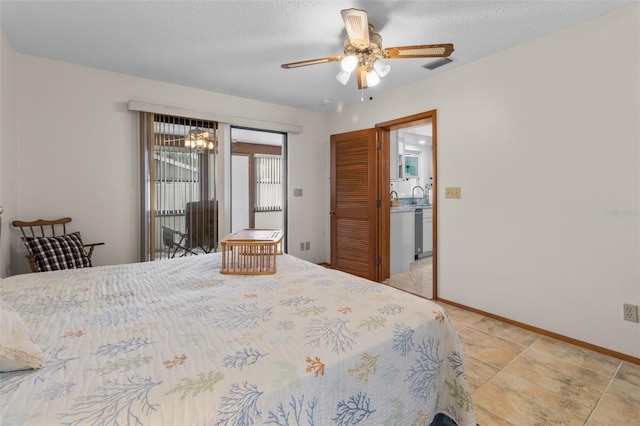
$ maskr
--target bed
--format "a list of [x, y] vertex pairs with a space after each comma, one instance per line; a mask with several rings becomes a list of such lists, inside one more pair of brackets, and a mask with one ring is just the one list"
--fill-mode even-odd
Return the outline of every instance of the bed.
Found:
[[14, 309], [43, 353], [42, 368], [0, 373], [0, 422], [4, 425], [159, 425], [428, 425], [445, 415], [461, 426], [476, 424], [464, 370], [464, 356], [455, 330], [445, 311], [435, 303], [386, 286], [285, 255], [277, 257], [277, 274], [256, 276], [220, 274], [221, 254], [215, 253], [169, 260], [20, 275], [3, 279], [0, 286], [1, 303]]

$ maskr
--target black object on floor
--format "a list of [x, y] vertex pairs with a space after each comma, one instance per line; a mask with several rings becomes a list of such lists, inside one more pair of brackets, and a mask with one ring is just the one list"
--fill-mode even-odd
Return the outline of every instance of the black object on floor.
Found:
[[430, 426], [457, 426], [457, 425], [453, 419], [446, 415], [441, 413], [440, 413], [435, 416], [435, 417]]

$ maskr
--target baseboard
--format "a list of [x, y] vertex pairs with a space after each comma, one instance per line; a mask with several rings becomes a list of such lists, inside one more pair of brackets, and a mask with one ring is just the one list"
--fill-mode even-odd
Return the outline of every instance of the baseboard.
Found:
[[556, 333], [510, 319], [448, 300], [439, 297], [435, 302], [442, 302], [453, 306], [513, 325], [530, 331], [568, 343], [609, 356], [634, 364], [640, 365], [640, 358], [635, 357], [595, 345]]

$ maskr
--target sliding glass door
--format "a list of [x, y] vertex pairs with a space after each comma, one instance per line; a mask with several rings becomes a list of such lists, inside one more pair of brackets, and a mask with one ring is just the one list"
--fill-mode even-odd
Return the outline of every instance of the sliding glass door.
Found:
[[247, 228], [272, 229], [282, 229], [286, 231], [287, 184], [286, 186], [286, 134], [281, 133], [242, 128], [231, 126], [231, 228], [232, 232]]

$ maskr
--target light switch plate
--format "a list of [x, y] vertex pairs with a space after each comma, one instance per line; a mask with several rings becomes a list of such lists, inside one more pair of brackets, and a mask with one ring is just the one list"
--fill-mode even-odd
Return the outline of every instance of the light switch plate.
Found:
[[448, 199], [460, 199], [461, 197], [461, 188], [459, 187], [445, 187], [445, 198]]
[[296, 197], [301, 197], [303, 196], [303, 192], [302, 188], [294, 188], [293, 191], [293, 196]]

